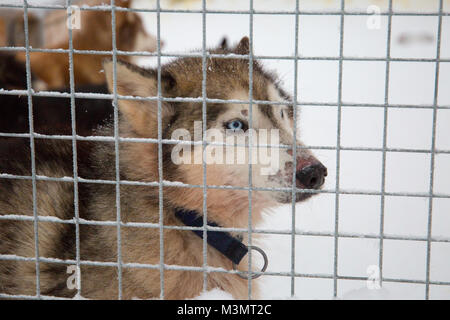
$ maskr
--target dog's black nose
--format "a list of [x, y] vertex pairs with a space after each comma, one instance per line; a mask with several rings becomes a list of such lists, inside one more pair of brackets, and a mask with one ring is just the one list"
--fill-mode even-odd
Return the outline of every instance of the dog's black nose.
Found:
[[313, 164], [305, 167], [296, 173], [296, 176], [298, 180], [305, 188], [310, 189], [316, 189], [320, 188], [323, 184], [327, 175], [327, 168], [320, 163]]

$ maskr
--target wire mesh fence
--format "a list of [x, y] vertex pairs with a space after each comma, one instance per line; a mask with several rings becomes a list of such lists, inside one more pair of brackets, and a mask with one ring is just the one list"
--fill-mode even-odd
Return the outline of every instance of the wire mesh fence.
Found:
[[[203, 289], [207, 290], [207, 276], [211, 273], [236, 273], [248, 278], [248, 297], [252, 298], [252, 277], [256, 275], [286, 277], [290, 278], [290, 295], [294, 297], [298, 291], [295, 280], [299, 278], [328, 279], [333, 281], [333, 296], [338, 298], [338, 280], [367, 280], [368, 277], [339, 275], [339, 244], [341, 239], [348, 238], [374, 239], [379, 242], [378, 261], [380, 286], [384, 283], [404, 283], [425, 284], [424, 299], [430, 299], [430, 285], [450, 287], [450, 282], [431, 280], [432, 243], [450, 243], [450, 236], [432, 236], [433, 203], [434, 199], [450, 199], [450, 193], [438, 193], [434, 191], [435, 163], [436, 154], [450, 154], [450, 150], [436, 148], [437, 110], [449, 110], [450, 106], [438, 103], [438, 94], [441, 69], [441, 64], [450, 62], [450, 58], [441, 58], [441, 45], [443, 18], [450, 15], [444, 11], [444, 0], [439, 1], [438, 12], [397, 12], [393, 10], [393, 0], [388, 1], [388, 9], [376, 14], [387, 18], [386, 52], [384, 57], [364, 57], [348, 56], [344, 54], [346, 18], [350, 16], [371, 16], [372, 12], [347, 10], [345, 0], [340, 0], [340, 10], [301, 10], [301, 1], [295, 1], [295, 10], [289, 11], [276, 10], [268, 11], [255, 10], [253, 0], [249, 0], [249, 10], [207, 10], [206, 0], [202, 0], [201, 9], [172, 9], [162, 8], [158, 0], [154, 9], [119, 7], [111, 0], [109, 4], [77, 7], [80, 11], [111, 11], [112, 40], [112, 50], [102, 51], [74, 49], [73, 42], [72, 16], [75, 1], [67, 0], [65, 4], [55, 5], [36, 5], [24, 0], [22, 4], [0, 4], [0, 9], [23, 9], [25, 46], [1, 46], [0, 51], [9, 52], [26, 52], [27, 90], [1, 90], [0, 95], [27, 95], [29, 133], [0, 133], [0, 137], [29, 139], [31, 158], [31, 175], [16, 175], [0, 171], [0, 179], [19, 180], [28, 180], [32, 182], [33, 202], [33, 215], [29, 216], [5, 212], [0, 214], [0, 221], [30, 221], [34, 223], [35, 257], [0, 254], [0, 261], [34, 262], [36, 267], [36, 286], [35, 295], [12, 295], [0, 292], [0, 298], [57, 299], [61, 297], [42, 295], [40, 283], [41, 263], [72, 265], [78, 270], [83, 266], [104, 266], [117, 268], [118, 299], [122, 299], [122, 273], [128, 268], [160, 270], [160, 297], [165, 298], [165, 272], [169, 270], [185, 270], [203, 273]], [[292, 177], [292, 188], [257, 187], [253, 185], [251, 155], [249, 161], [248, 186], [207, 185], [206, 162], [203, 158], [203, 184], [196, 185], [164, 180], [163, 165], [163, 145], [185, 143], [202, 146], [204, 150], [212, 142], [163, 139], [161, 114], [163, 102], [195, 102], [202, 104], [203, 136], [207, 134], [207, 103], [229, 103], [249, 105], [249, 123], [252, 123], [252, 105], [267, 105], [322, 106], [337, 109], [336, 146], [309, 145], [300, 147], [296, 142], [297, 130], [297, 108], [294, 108], [294, 143], [290, 145], [279, 145], [271, 146], [283, 149], [293, 149], [293, 155], [301, 148], [313, 150], [328, 150], [336, 153], [336, 180], [333, 188], [318, 190], [296, 188], [295, 172]], [[249, 100], [212, 99], [206, 95], [207, 72], [206, 63], [209, 58], [249, 60], [249, 83], [253, 83], [253, 60], [284, 60], [293, 62], [294, 85], [293, 100], [284, 102], [264, 101], [253, 99], [253, 86], [249, 86]], [[254, 55], [252, 50], [246, 55], [217, 54], [209, 52], [206, 43], [207, 15], [228, 14], [249, 16], [249, 27], [245, 32], [249, 37], [250, 49], [254, 44], [254, 16], [259, 15], [293, 16], [295, 20], [293, 55], [282, 56]], [[252, 246], [252, 234], [274, 234], [290, 236], [290, 271], [256, 271], [244, 272], [208, 266], [208, 231], [237, 232], [248, 234], [248, 246]], [[392, 18], [396, 16], [424, 16], [437, 17], [435, 58], [400, 58], [391, 56], [392, 30]], [[394, 62], [434, 63], [434, 94], [433, 103], [416, 105], [393, 103], [389, 101], [390, 77], [390, 66]], [[389, 147], [387, 141], [388, 113], [389, 109], [432, 109], [431, 148], [411, 148]], [[343, 83], [344, 65], [345, 61], [383, 62], [386, 67], [384, 77], [384, 103], [345, 102], [343, 98]], [[430, 167], [428, 192], [395, 192], [386, 190], [386, 160], [388, 153], [416, 153], [430, 155]], [[197, 98], [185, 97], [168, 98], [162, 95], [161, 76], [162, 58], [179, 58], [194, 57], [202, 59], [202, 96]], [[428, 199], [427, 236], [385, 234], [385, 200], [387, 196]], [[202, 47], [200, 52], [181, 54], [161, 51], [161, 13], [182, 14], [196, 13], [201, 15], [202, 27]], [[298, 97], [297, 84], [300, 61], [334, 61], [338, 63], [338, 94], [336, 102], [318, 101], [302, 101]], [[157, 59], [158, 82], [157, 95], [149, 97], [121, 96], [117, 91], [117, 60], [125, 56], [153, 57]], [[383, 114], [382, 147], [350, 147], [341, 145], [343, 107], [348, 108], [382, 108]], [[339, 56], [306, 56], [298, 54], [300, 45], [299, 22], [303, 16], [334, 16], [339, 18]], [[344, 189], [340, 186], [341, 151], [371, 151], [381, 153], [381, 189], [372, 191]], [[156, 52], [120, 51], [116, 45], [116, 12], [154, 13], [156, 17]], [[383, 275], [384, 255], [384, 240], [420, 241], [426, 243], [426, 260], [416, 262], [425, 264], [425, 278], [420, 280], [403, 277], [387, 277]], [[243, 190], [248, 192], [248, 228], [233, 228], [208, 226], [207, 193], [208, 189]], [[48, 49], [31, 47], [29, 41], [28, 13], [30, 9], [67, 11], [69, 49]], [[339, 231], [340, 201], [342, 195], [371, 195], [380, 197], [379, 233], [375, 235], [356, 232]], [[203, 193], [203, 227], [196, 227], [164, 225], [164, 187], [189, 188], [201, 189]], [[111, 55], [113, 63], [113, 89], [111, 94], [88, 92], [77, 92], [75, 87], [73, 54], [88, 55]], [[70, 81], [69, 92], [35, 91], [32, 86], [30, 56], [34, 52], [68, 54]], [[150, 182], [121, 180], [119, 146], [121, 142], [158, 144], [158, 181]], [[254, 227], [252, 221], [252, 195], [253, 191], [281, 192], [292, 193], [290, 230], [264, 229]], [[157, 139], [120, 137], [118, 100], [157, 101], [158, 131]], [[334, 232], [299, 231], [296, 227], [296, 205], [295, 198], [296, 193], [313, 193], [334, 195]], [[79, 175], [77, 160], [77, 144], [81, 141], [113, 142], [115, 152], [115, 180], [85, 178]], [[33, 97], [58, 97], [70, 99], [71, 135], [53, 135], [38, 133], [34, 130], [33, 111]], [[203, 265], [198, 267], [165, 264], [164, 247], [164, 230], [194, 230], [203, 232]], [[76, 98], [111, 100], [113, 107], [114, 136], [83, 136], [78, 134], [76, 128]], [[121, 186], [142, 186], [157, 187], [159, 191], [159, 223], [123, 222], [121, 208]], [[296, 270], [296, 236], [311, 236], [332, 238], [334, 242], [333, 273], [303, 273]], [[37, 174], [35, 159], [35, 139], [70, 141], [72, 145], [73, 177], [51, 177]], [[122, 261], [121, 227], [151, 228], [159, 231], [160, 264], [145, 264]], [[41, 181], [73, 183], [74, 197], [74, 218], [67, 220], [37, 214], [36, 184]], [[85, 220], [80, 218], [78, 186], [83, 183], [111, 185], [115, 187], [116, 220], [106, 221]], [[81, 225], [112, 226], [117, 227], [117, 261], [111, 262], [82, 260], [80, 250], [80, 229]], [[39, 251], [39, 233], [38, 222], [51, 222], [75, 226], [76, 258], [67, 260], [42, 256]], [[83, 285], [81, 277], [77, 277], [77, 296], [81, 298]], [[249, 250], [248, 270], [253, 270], [251, 256], [256, 253]], [[294, 168], [298, 164], [294, 156]]]

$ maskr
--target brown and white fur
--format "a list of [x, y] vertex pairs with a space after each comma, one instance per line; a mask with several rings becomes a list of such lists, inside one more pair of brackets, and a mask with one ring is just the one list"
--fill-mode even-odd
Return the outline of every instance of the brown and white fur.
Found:
[[[120, 229], [123, 298], [160, 298], [160, 269], [159, 186], [136, 186], [124, 184], [120, 186], [120, 219], [123, 223]], [[78, 199], [74, 199], [74, 187], [71, 182], [36, 181], [37, 215], [69, 220], [74, 218], [74, 200], [79, 202], [79, 215], [83, 220], [117, 221], [116, 184], [78, 183]], [[80, 260], [108, 262], [113, 266], [81, 266], [81, 295], [86, 298], [101, 299], [116, 299], [118, 295], [118, 269], [114, 265], [118, 260], [118, 227], [80, 224]], [[176, 270], [173, 266], [203, 267], [203, 241], [191, 231], [165, 228], [163, 232], [164, 263], [167, 267], [164, 271], [164, 299], [193, 298], [203, 291], [203, 271]], [[249, 60], [236, 58], [208, 58], [206, 62], [206, 96], [211, 99], [249, 99]], [[293, 150], [280, 149], [280, 169], [272, 175], [261, 176], [259, 163], [253, 165], [253, 187], [287, 187], [287, 192], [254, 190], [252, 194], [252, 223], [260, 222], [262, 209], [291, 202]], [[202, 98], [202, 59], [193, 57], [175, 60], [161, 68], [161, 92], [164, 97]], [[248, 228], [249, 191], [244, 189], [207, 189], [207, 219], [225, 227]], [[121, 142], [119, 149], [120, 180], [147, 182], [159, 181], [158, 158], [158, 144], [145, 142]], [[125, 100], [119, 100], [120, 137], [158, 138], [158, 105], [156, 101]], [[116, 180], [114, 143], [78, 141], [78, 176], [89, 179]], [[39, 226], [39, 253], [40, 257], [76, 260], [75, 225], [40, 221]], [[72, 160], [72, 142], [43, 140], [36, 139], [36, 174], [54, 177], [73, 176]], [[158, 96], [158, 70], [145, 70], [120, 61], [117, 65], [117, 94], [124, 96]], [[252, 126], [255, 130], [277, 128], [280, 132], [280, 144], [293, 144], [293, 105], [265, 105], [252, 103]], [[0, 293], [34, 295], [36, 288], [36, 265], [34, 261], [16, 261], [0, 260]], [[0, 253], [33, 258], [35, 254], [33, 222], [0, 220]], [[202, 121], [202, 102], [161, 102], [161, 137], [169, 140], [176, 129], [184, 128], [192, 132], [195, 121]], [[32, 180], [0, 179], [0, 214], [33, 215], [33, 197]], [[175, 207], [203, 212], [203, 188], [187, 188], [174, 185], [163, 187], [163, 225], [168, 226], [182, 226], [174, 214]], [[162, 180], [197, 185], [203, 185], [203, 164], [174, 164], [171, 159], [172, 144], [162, 144]], [[29, 141], [8, 141], [4, 139], [0, 144], [0, 172], [30, 175]], [[46, 260], [40, 262], [40, 288], [43, 295], [73, 297], [77, 291], [67, 289], [67, 264], [55, 263]], [[206, 185], [248, 186], [249, 165], [206, 164]], [[249, 105], [233, 103], [207, 103], [207, 128], [216, 128], [224, 132], [224, 123], [234, 119], [249, 121]], [[253, 64], [253, 100], [290, 101], [289, 96], [276, 85], [275, 77], [263, 70], [256, 60]], [[237, 299], [248, 299], [248, 281], [235, 274], [212, 272], [207, 274], [207, 289], [218, 287], [230, 293]], [[207, 262], [209, 266], [232, 270], [232, 263], [214, 248], [207, 246]], [[212, 53], [249, 54], [249, 39], [244, 37], [236, 47], [211, 50]], [[318, 162], [309, 151], [298, 147], [296, 156], [299, 165]], [[112, 62], [105, 62], [104, 67], [109, 89], [114, 92]], [[155, 228], [139, 228], [127, 223], [132, 222], [155, 223]], [[97, 134], [113, 136], [113, 124], [99, 130]], [[130, 263], [156, 265], [155, 269], [132, 267]], [[253, 279], [253, 298], [258, 298], [258, 281]], [[245, 271], [248, 261], [244, 258], [237, 269]], [[308, 197], [298, 193], [296, 202]], [[303, 187], [298, 181], [296, 187]]]
[[[89, 11], [81, 10], [81, 29], [73, 29], [73, 49], [80, 50], [110, 51], [113, 49], [112, 40], [111, 11]], [[116, 49], [123, 51], [156, 51], [156, 38], [146, 32], [141, 17], [135, 12], [116, 11]], [[69, 55], [65, 53], [31, 52], [30, 57], [31, 69], [37, 77], [44, 81], [52, 89], [70, 86], [69, 61]], [[75, 54], [73, 56], [74, 80], [76, 85], [99, 84], [104, 83], [104, 76], [101, 72], [102, 68], [102, 61], [109, 55], [93, 54]], [[69, 49], [68, 30], [66, 26], [66, 12], [58, 12], [62, 19], [57, 25], [57, 31], [47, 27], [49, 33], [66, 35], [58, 42], [47, 45], [48, 49]], [[128, 8], [131, 2], [127, 0], [118, 0], [117, 6]], [[26, 52], [21, 52], [17, 54], [18, 61], [26, 62]], [[88, 1], [86, 5], [100, 5], [105, 1]], [[131, 61], [132, 56], [118, 56], [125, 61]]]

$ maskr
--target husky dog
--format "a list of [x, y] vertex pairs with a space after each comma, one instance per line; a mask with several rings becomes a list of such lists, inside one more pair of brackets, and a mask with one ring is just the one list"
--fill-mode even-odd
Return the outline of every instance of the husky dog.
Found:
[[[120, 95], [118, 102], [120, 143], [117, 149], [113, 140], [96, 142], [77, 141], [77, 176], [86, 180], [78, 182], [75, 193], [73, 181], [44, 181], [38, 178], [35, 185], [36, 208], [33, 212], [33, 185], [31, 180], [0, 179], [0, 214], [31, 216], [35, 213], [45, 219], [38, 222], [38, 246], [40, 261], [36, 264], [35, 232], [33, 219], [0, 220], [0, 254], [29, 258], [21, 261], [0, 257], [0, 292], [12, 295], [35, 295], [37, 285], [42, 295], [73, 297], [77, 292], [69, 280], [72, 274], [67, 268], [79, 261], [81, 266], [77, 283], [82, 297], [94, 299], [116, 299], [121, 291], [123, 298], [159, 298], [163, 289], [165, 299], [182, 299], [195, 297], [203, 291], [204, 271], [203, 240], [191, 230], [182, 230], [184, 213], [193, 212], [202, 218], [204, 206], [204, 170], [207, 186], [233, 186], [237, 188], [206, 188], [207, 221], [224, 228], [248, 228], [249, 196], [250, 169], [254, 189], [251, 193], [252, 224], [259, 223], [263, 209], [292, 201], [292, 181], [296, 174], [296, 188], [320, 189], [326, 175], [326, 168], [297, 140], [296, 155], [290, 148], [279, 148], [279, 167], [268, 174], [261, 174], [262, 164], [256, 162], [249, 166], [249, 150], [245, 155], [246, 163], [231, 164], [174, 162], [172, 156], [177, 144], [163, 143], [161, 149], [155, 140], [140, 140], [135, 138], [172, 139], [177, 130], [184, 129], [197, 141], [203, 138], [194, 135], [196, 121], [203, 121], [203, 110], [206, 106], [206, 129], [214, 129], [227, 137], [245, 135], [250, 127], [257, 136], [261, 130], [278, 130], [280, 144], [293, 146], [293, 109], [290, 97], [277, 85], [276, 78], [265, 71], [257, 61], [253, 61], [253, 86], [249, 82], [249, 60], [242, 57], [207, 58], [204, 66], [202, 58], [193, 57], [181, 58], [162, 66], [160, 71], [140, 68], [125, 62], [104, 62], [104, 69], [110, 92]], [[38, 176], [65, 177], [74, 175], [72, 141], [36, 139], [35, 144], [35, 169]], [[4, 139], [0, 144], [0, 172], [31, 176], [29, 143], [27, 139], [12, 142]], [[208, 289], [219, 287], [241, 300], [248, 298], [248, 281], [237, 274], [207, 269], [206, 282]], [[206, 248], [208, 266], [232, 270], [233, 262], [222, 252], [208, 244]], [[245, 36], [236, 46], [213, 49], [211, 53], [249, 55], [249, 40]], [[114, 136], [114, 127], [112, 123], [97, 130], [97, 135]], [[206, 105], [194, 98], [203, 97], [203, 66], [206, 75]], [[245, 258], [235, 267], [246, 274], [249, 261]], [[306, 200], [313, 192], [297, 192], [295, 201]], [[187, 187], [178, 183], [166, 183], [160, 188], [154, 181], [175, 181], [194, 186]], [[121, 96], [146, 97], [161, 96], [168, 99], [129, 99]], [[258, 281], [253, 280], [253, 298], [258, 296]], [[81, 222], [77, 230], [74, 218], [77, 211]], [[95, 183], [91, 179], [111, 180], [111, 183]], [[195, 153], [203, 145], [195, 144], [190, 152]], [[115, 182], [118, 177], [123, 183], [118, 187]], [[145, 228], [132, 223], [148, 223]], [[39, 285], [35, 282], [39, 266]], [[273, 100], [273, 104], [256, 102]], [[172, 266], [188, 266], [187, 270]], [[182, 208], [181, 219], [176, 214]], [[120, 229], [115, 223], [121, 220]], [[246, 244], [245, 231], [242, 242]], [[293, 166], [295, 156], [297, 167]]]

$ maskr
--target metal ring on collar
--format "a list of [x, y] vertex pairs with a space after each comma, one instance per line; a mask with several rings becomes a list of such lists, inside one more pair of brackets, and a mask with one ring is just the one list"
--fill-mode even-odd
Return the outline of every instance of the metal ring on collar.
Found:
[[[254, 250], [260, 253], [262, 256], [264, 260], [264, 264], [260, 272], [262, 273], [260, 273], [251, 275], [250, 279], [255, 279], [261, 276], [263, 272], [265, 272], [267, 268], [268, 264], [268, 258], [265, 252], [260, 248], [256, 246], [248, 246], [249, 251], [250, 250]], [[238, 276], [244, 279], [248, 279], [248, 276], [246, 276], [240, 273], [237, 273]], [[236, 265], [237, 264], [233, 263], [233, 270], [236, 271], [237, 271]], [[244, 272], [247, 273], [249, 272]]]

